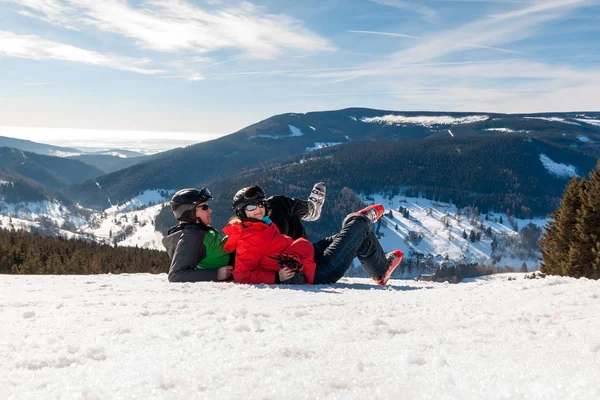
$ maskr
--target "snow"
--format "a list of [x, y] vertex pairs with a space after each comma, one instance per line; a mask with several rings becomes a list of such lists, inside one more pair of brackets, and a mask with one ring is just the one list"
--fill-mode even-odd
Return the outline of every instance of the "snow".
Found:
[[303, 136], [303, 132], [298, 128], [292, 125], [288, 125], [291, 135], [270, 135], [258, 134], [254, 136], [250, 137], [248, 137], [248, 140], [252, 140], [256, 138], [266, 138], [278, 140], [293, 137], [299, 137]]
[[[8, 203], [0, 200], [0, 210], [5, 217], [11, 216], [23, 220], [32, 222], [37, 220], [40, 216], [47, 216], [59, 226], [68, 220], [73, 223], [76, 227], [81, 227], [87, 223], [85, 219], [81, 216], [72, 212], [61, 203], [55, 200], [50, 201], [46, 200], [38, 202], [30, 202]], [[32, 224], [36, 226], [37, 224]]]
[[151, 203], [156, 203], [164, 201], [166, 199], [159, 192], [173, 192], [176, 190], [170, 189], [149, 189], [151, 190], [146, 190], [137, 196], [120, 205], [115, 205], [105, 210], [108, 214], [112, 213], [128, 211], [136, 209], [143, 206], [147, 206]]
[[589, 137], [582, 135], [578, 135], [577, 138], [578, 139], [582, 142], [587, 143], [591, 143], [593, 142]]
[[292, 125], [288, 125], [288, 126], [290, 130], [292, 138], [293, 137], [299, 137], [303, 136], [303, 132], [298, 128]]
[[400, 397], [414, 399], [592, 399], [600, 397], [600, 315], [597, 311], [600, 298], [600, 281], [557, 277], [525, 281], [522, 274], [498, 275], [455, 285], [392, 280], [392, 287], [381, 288], [366, 279], [344, 279], [332, 286], [274, 287], [219, 283], [169, 284], [165, 275], [138, 274], [134, 275], [51, 276], [0, 275], [0, 338], [0, 392], [5, 399], [179, 398], [394, 399]]
[[73, 152], [61, 151], [55, 150], [57, 151], [48, 151], [48, 155], [57, 157], [61, 157], [65, 158], [67, 157], [78, 156], [83, 154], [85, 153], [78, 152], [80, 153]]
[[308, 152], [327, 147], [329, 147], [339, 145], [344, 143], [341, 142], [314, 142], [314, 145], [311, 147], [306, 147], [306, 151]]
[[[385, 252], [399, 249], [405, 253], [405, 260], [409, 258], [411, 253], [420, 253], [433, 256], [435, 263], [447, 257], [451, 261], [492, 265], [492, 239], [483, 233], [480, 241], [473, 243], [462, 237], [463, 231], [479, 230], [479, 224], [483, 224], [486, 228], [491, 228], [493, 235], [499, 239], [503, 237], [514, 237], [518, 235], [510, 224], [510, 218], [504, 213], [494, 213], [489, 221], [485, 221], [485, 215], [481, 215], [475, 221], [475, 227], [471, 223], [464, 209], [461, 216], [457, 216], [457, 207], [453, 204], [444, 203], [422, 198], [407, 197], [399, 195], [392, 197], [380, 194], [361, 196], [365, 202], [371, 204], [383, 204], [386, 210], [382, 218], [383, 224], [380, 228], [381, 237], [380, 242]], [[532, 258], [521, 258], [511, 255], [519, 253], [516, 249], [508, 248], [501, 253], [502, 259], [495, 264], [499, 267], [511, 267], [517, 269], [525, 262], [531, 270], [539, 268], [537, 254]], [[546, 218], [523, 219], [513, 218], [520, 229], [531, 223], [539, 227], [544, 227], [547, 222]], [[416, 244], [409, 240], [410, 232], [420, 236], [420, 241]], [[401, 206], [408, 210], [410, 215], [408, 221], [398, 210]], [[448, 219], [450, 227], [445, 227], [443, 219]], [[494, 218], [499, 221], [501, 216], [504, 223], [494, 222]], [[392, 216], [388, 215], [391, 209]]]
[[567, 124], [580, 126], [582, 125], [576, 122], [565, 120], [564, 118], [556, 117], [524, 117], [525, 119], [529, 119], [544, 120], [554, 122], [561, 122]]
[[[10, 230], [25, 231], [29, 232], [33, 229], [40, 228], [40, 224], [37, 220], [37, 218], [33, 220], [22, 219], [6, 215], [0, 215], [0, 228]], [[83, 234], [74, 233], [63, 229], [57, 229], [57, 235], [65, 238], [72, 239], [82, 239], [91, 240], [91, 238]]]
[[414, 124], [426, 127], [430, 127], [434, 125], [449, 125], [466, 124], [484, 121], [490, 118], [486, 115], [474, 115], [462, 117], [442, 116], [414, 116], [392, 115], [385, 115], [380, 117], [366, 118], [364, 116], [361, 120], [368, 123], [378, 123], [390, 125], [409, 124]]
[[552, 160], [544, 154], [540, 154], [540, 160], [549, 173], [559, 178], [569, 178], [573, 176], [578, 176], [576, 166], [558, 163], [557, 163]]
[[509, 128], [489, 128], [484, 130], [489, 131], [507, 132], [508, 133], [515, 132], [515, 131]]
[[[113, 243], [114, 239], [122, 235], [122, 238], [115, 244], [118, 246], [140, 247], [159, 250], [165, 250], [162, 241], [163, 235], [155, 229], [154, 221], [164, 204], [160, 202], [152, 206], [137, 210], [129, 210], [125, 208], [118, 210], [114, 207], [106, 210], [108, 216], [104, 218], [97, 214], [93, 215], [96, 221], [83, 228], [82, 231], [95, 237], [100, 241], [107, 243]], [[129, 229], [129, 234], [125, 231]], [[144, 198], [148, 199], [149, 195]]]
[[596, 126], [600, 126], [600, 120], [598, 119], [576, 119], [577, 121], [584, 122], [584, 123]]

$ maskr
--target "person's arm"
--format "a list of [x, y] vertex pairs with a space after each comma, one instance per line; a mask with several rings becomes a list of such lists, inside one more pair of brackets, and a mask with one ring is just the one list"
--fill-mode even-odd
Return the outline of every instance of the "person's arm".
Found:
[[190, 282], [213, 281], [218, 281], [218, 269], [212, 269], [196, 270], [195, 268], [199, 261], [207, 254], [203, 244], [203, 235], [193, 234], [191, 230], [184, 230], [175, 248], [171, 264], [168, 278], [170, 282]]

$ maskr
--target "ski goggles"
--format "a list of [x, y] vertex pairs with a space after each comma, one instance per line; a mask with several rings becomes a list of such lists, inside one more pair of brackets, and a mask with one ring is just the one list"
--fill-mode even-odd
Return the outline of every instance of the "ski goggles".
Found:
[[202, 205], [198, 205], [195, 207], [203, 210], [206, 211], [211, 208], [209, 204], [204, 204]]
[[252, 204], [249, 204], [245, 206], [245, 210], [249, 211], [253, 211], [260, 207], [262, 208], [266, 208], [267, 204], [267, 203], [263, 201]]

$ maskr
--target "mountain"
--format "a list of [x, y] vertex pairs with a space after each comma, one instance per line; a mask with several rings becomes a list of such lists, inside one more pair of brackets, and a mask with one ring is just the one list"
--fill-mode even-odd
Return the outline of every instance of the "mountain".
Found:
[[67, 147], [63, 147], [40, 143], [35, 142], [28, 140], [18, 139], [4, 136], [0, 136], [0, 147], [8, 147], [43, 155], [63, 157], [81, 154], [81, 151], [75, 148]]
[[21, 177], [23, 177], [49, 188], [56, 189], [62, 189], [70, 185], [82, 182], [103, 174], [101, 170], [77, 160], [73, 160], [59, 157], [47, 156], [6, 147], [0, 148], [0, 169]]
[[430, 139], [428, 146], [435, 146], [435, 139], [447, 139], [482, 138], [491, 140], [499, 136], [507, 136], [528, 140], [533, 138], [558, 145], [591, 157], [598, 157], [600, 153], [600, 113], [577, 114], [573, 113], [522, 115], [468, 113], [412, 112], [403, 113], [391, 111], [353, 108], [344, 110], [295, 114], [284, 114], [275, 116], [247, 127], [233, 134], [211, 141], [169, 151], [130, 167], [72, 187], [70, 191], [71, 195], [86, 206], [102, 208], [125, 201], [145, 190], [156, 189], [173, 189], [202, 185], [214, 180], [232, 175], [246, 167], [300, 154], [323, 147], [341, 146], [350, 142], [395, 141], [416, 141]]
[[[67, 157], [70, 159], [77, 160], [97, 168], [103, 172], [103, 174], [108, 174], [127, 167], [134, 165], [143, 161], [147, 157], [139, 152], [140, 155], [123, 157], [121, 151], [122, 150], [112, 150], [114, 151], [85, 154]], [[127, 152], [131, 154], [136, 152]]]
[[0, 136], [0, 147], [8, 147], [43, 155], [68, 158], [80, 161], [97, 168], [102, 172], [99, 175], [107, 174], [135, 164], [143, 160], [147, 156], [142, 153], [128, 150], [116, 149], [111, 149], [99, 151], [92, 148], [82, 148], [62, 147], [25, 140], [8, 137]]

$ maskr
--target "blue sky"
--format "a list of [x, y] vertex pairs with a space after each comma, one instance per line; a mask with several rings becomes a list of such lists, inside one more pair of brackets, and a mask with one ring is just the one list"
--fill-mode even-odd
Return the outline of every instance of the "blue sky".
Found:
[[330, 0], [241, 2], [213, 0], [0, 0], [0, 125], [48, 127], [229, 133], [275, 114], [358, 107], [404, 110], [527, 112], [600, 110], [600, 0], [422, 0]]

